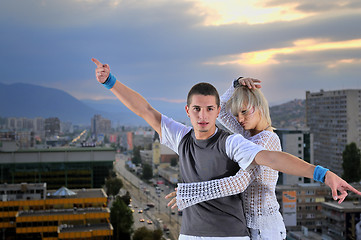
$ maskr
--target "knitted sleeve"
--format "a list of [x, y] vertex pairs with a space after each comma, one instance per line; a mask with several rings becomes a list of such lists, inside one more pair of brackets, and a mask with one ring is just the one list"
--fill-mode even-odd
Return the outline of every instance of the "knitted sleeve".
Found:
[[183, 209], [201, 202], [222, 197], [233, 195], [243, 192], [248, 186], [257, 176], [259, 173], [259, 167], [255, 166], [251, 166], [246, 170], [240, 170], [236, 175], [220, 179], [202, 182], [188, 183], [178, 183], [177, 192], [177, 205], [179, 210], [183, 210]]
[[231, 98], [233, 94], [235, 89], [232, 84], [229, 88], [220, 98], [220, 102], [221, 110], [218, 118], [217, 119], [220, 123], [230, 131], [233, 133], [237, 133], [240, 134], [245, 137], [249, 137], [249, 132], [243, 129], [241, 125], [240, 125], [238, 121], [226, 108], [227, 101]]

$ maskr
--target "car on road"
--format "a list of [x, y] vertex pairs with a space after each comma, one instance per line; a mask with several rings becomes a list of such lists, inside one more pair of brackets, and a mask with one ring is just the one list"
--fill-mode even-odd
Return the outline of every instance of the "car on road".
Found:
[[151, 207], [155, 207], [154, 203], [147, 203], [147, 206], [151, 208]]
[[151, 224], [154, 223], [150, 220], [147, 220], [148, 225], [149, 224]]
[[140, 221], [138, 222], [142, 222], [146, 221], [142, 218], [138, 220]]
[[137, 213], [143, 213], [143, 210], [141, 209], [137, 211], [139, 212]]

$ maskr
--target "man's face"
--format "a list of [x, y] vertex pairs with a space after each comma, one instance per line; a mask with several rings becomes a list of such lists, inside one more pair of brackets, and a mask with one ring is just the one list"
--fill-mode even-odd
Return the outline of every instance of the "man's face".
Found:
[[191, 122], [194, 129], [196, 138], [199, 139], [206, 139], [210, 137], [214, 133], [216, 128], [215, 124], [221, 108], [217, 106], [216, 101], [216, 97], [209, 95], [206, 96], [202, 95], [196, 94], [191, 97], [191, 102], [189, 106], [187, 104], [186, 109], [187, 114], [190, 118]]

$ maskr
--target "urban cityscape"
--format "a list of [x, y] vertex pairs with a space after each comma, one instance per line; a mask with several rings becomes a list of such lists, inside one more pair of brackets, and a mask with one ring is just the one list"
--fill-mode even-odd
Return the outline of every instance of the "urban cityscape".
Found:
[[[58, 117], [29, 119], [27, 118], [1, 117], [0, 128], [0, 219], [1, 239], [131, 239], [143, 239], [142, 236], [151, 236], [155, 239], [178, 239], [183, 213], [167, 206], [166, 195], [174, 191], [180, 181], [177, 154], [160, 143], [159, 136], [148, 126], [114, 126], [110, 120], [96, 114], [90, 120], [88, 126], [73, 125], [69, 122], [62, 122]], [[328, 167], [342, 177], [344, 170], [343, 165], [343, 153], [347, 145], [355, 143], [359, 151], [361, 145], [361, 89], [311, 92], [306, 92], [305, 109], [305, 124], [294, 128], [274, 128], [281, 141], [283, 151], [290, 153], [312, 164], [320, 164]], [[326, 186], [309, 179], [280, 173], [276, 191], [279, 204], [287, 229], [287, 239], [359, 239], [361, 235], [361, 211], [360, 198], [352, 194], [341, 205], [332, 200], [330, 189]], [[360, 177], [351, 184], [356, 188], [361, 190]]]

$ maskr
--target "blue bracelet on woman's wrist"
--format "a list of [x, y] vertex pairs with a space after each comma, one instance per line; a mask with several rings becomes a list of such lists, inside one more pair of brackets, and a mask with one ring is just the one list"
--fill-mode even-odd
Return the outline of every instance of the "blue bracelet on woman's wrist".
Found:
[[330, 170], [319, 165], [318, 164], [315, 168], [313, 176], [313, 178], [316, 182], [317, 181], [324, 183], [326, 172]]
[[116, 81], [116, 79], [110, 72], [109, 75], [107, 79], [103, 84], [107, 89], [111, 89], [114, 85]]

